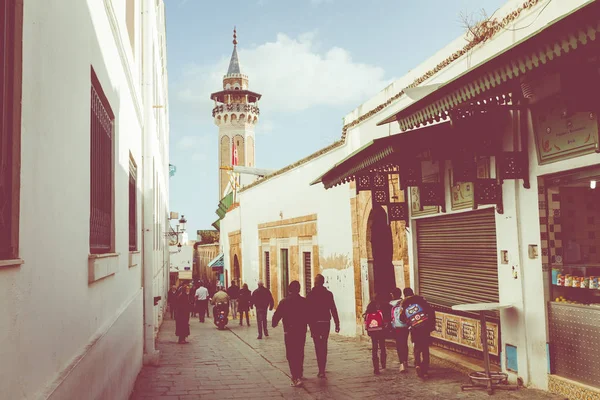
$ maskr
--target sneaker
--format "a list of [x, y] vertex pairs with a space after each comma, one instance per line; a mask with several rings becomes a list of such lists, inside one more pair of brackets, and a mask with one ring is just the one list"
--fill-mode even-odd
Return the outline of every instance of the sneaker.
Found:
[[290, 386], [295, 387], [301, 387], [303, 384], [301, 380], [299, 379], [293, 379], [290, 385]]
[[415, 366], [416, 372], [418, 376], [418, 377], [422, 378], [423, 376], [423, 374], [420, 366], [416, 366], [416, 368]]
[[260, 340], [262, 339], [262, 336], [258, 336], [257, 339]]
[[405, 373], [407, 372], [405, 363], [401, 363], [399, 368], [399, 372], [401, 373]]
[[268, 332], [266, 332], [263, 334], [267, 337], [269, 337], [269, 336]]
[[326, 377], [326, 376], [325, 372], [319, 372], [317, 376], [318, 378], [325, 379]]
[[374, 370], [374, 374], [376, 375], [380, 375], [380, 371], [378, 370]]

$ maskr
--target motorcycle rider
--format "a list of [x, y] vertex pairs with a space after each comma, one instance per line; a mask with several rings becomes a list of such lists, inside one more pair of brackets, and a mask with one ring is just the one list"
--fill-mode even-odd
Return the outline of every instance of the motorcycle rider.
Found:
[[216, 319], [218, 311], [219, 304], [221, 304], [225, 311], [225, 316], [228, 317], [229, 313], [229, 300], [230, 300], [229, 296], [221, 285], [217, 286], [217, 292], [213, 296], [211, 300], [211, 304], [214, 305], [213, 310], [213, 316], [216, 325]]

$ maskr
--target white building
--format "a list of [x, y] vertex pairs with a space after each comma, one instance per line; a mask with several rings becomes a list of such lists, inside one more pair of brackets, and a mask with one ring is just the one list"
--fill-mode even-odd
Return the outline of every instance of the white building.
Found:
[[[491, 316], [487, 334], [493, 361], [514, 381], [519, 378], [525, 385], [550, 390], [575, 399], [599, 396], [596, 342], [600, 332], [598, 308], [598, 241], [595, 186], [600, 178], [597, 123], [598, 61], [599, 3], [585, 0], [564, 2], [512, 0], [495, 13], [496, 21], [482, 27], [482, 37], [462, 36], [346, 116], [341, 142], [291, 165], [242, 190], [239, 204], [221, 222], [221, 236], [225, 250], [225, 269], [235, 268], [235, 255], [242, 260], [242, 279], [251, 281], [262, 275], [279, 284], [292, 262], [281, 259], [295, 257], [292, 246], [308, 246], [308, 232], [322, 246], [349, 255], [353, 278], [354, 298], [357, 324], [365, 301], [379, 290], [408, 284], [430, 299], [438, 311], [436, 344], [481, 358], [481, 330], [476, 315], [452, 310], [451, 306], [462, 303], [499, 302], [512, 307]], [[324, 193], [304, 186], [307, 180], [332, 189]], [[283, 226], [299, 231], [294, 236], [283, 232]], [[302, 227], [315, 221], [315, 231]], [[336, 298], [345, 296], [333, 287]], [[326, 219], [339, 213], [334, 222]]]
[[168, 251], [166, 243], [168, 199], [168, 151], [169, 141], [164, 6], [162, 0], [94, 0], [82, 1], [6, 0], [1, 6], [0, 42], [16, 44], [0, 49], [0, 91], [2, 95], [0, 129], [0, 292], [4, 311], [0, 319], [0, 385], [3, 398], [26, 399], [48, 398], [123, 399], [129, 396], [143, 361], [157, 362], [154, 339], [161, 321], [168, 274]]

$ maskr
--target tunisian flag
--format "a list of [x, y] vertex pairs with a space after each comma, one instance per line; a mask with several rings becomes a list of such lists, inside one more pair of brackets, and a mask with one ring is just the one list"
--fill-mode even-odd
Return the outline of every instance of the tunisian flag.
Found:
[[235, 144], [235, 142], [233, 142], [232, 153], [232, 161], [231, 159], [232, 165], [238, 166], [238, 153], [237, 148]]

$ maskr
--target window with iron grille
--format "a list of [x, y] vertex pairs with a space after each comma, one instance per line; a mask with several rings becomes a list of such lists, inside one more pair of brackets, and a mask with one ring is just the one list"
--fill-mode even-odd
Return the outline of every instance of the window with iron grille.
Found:
[[134, 160], [130, 156], [129, 167], [129, 251], [135, 251], [138, 249], [137, 242], [137, 166]]
[[312, 285], [312, 275], [311, 256], [311, 252], [303, 252], [304, 267], [305, 287], [305, 295], [309, 295], [307, 294], [310, 293]]
[[113, 137], [114, 115], [97, 77], [92, 67], [91, 76], [91, 126], [90, 171], [91, 175], [90, 222], [90, 253], [96, 254], [112, 252], [113, 244]]
[[21, 114], [22, 55], [23, 2], [15, 0], [0, 0], [0, 7], [0, 260], [10, 260], [18, 258], [20, 174]]
[[271, 288], [270, 265], [270, 255], [268, 251], [264, 251], [265, 261], [265, 283], [267, 288], [269, 289]]

